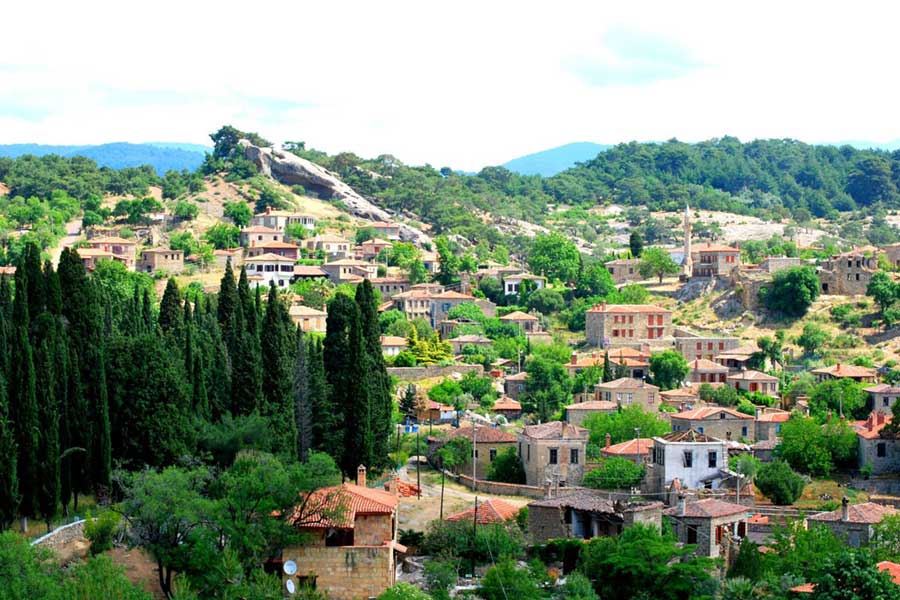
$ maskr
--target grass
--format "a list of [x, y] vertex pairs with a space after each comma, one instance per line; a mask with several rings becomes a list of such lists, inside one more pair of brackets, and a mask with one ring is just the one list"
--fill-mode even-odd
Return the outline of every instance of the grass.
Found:
[[[835, 478], [823, 479], [814, 479], [806, 486], [800, 499], [794, 505], [797, 509], [814, 511], [826, 508], [833, 510], [832, 506], [839, 506], [845, 496], [853, 504], [868, 501], [868, 494], [862, 491], [847, 487], [848, 477], [835, 476]], [[823, 496], [832, 498], [824, 501]]]

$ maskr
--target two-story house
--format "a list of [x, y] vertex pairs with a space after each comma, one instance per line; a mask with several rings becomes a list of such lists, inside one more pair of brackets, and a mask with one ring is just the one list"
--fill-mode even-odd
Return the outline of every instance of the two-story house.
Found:
[[693, 277], [728, 277], [734, 269], [741, 265], [741, 253], [739, 248], [708, 242], [694, 247], [693, 268]]
[[323, 253], [327, 259], [332, 260], [349, 258], [351, 245], [350, 241], [340, 236], [332, 234], [321, 234], [305, 240], [306, 249]]
[[136, 262], [136, 241], [113, 236], [111, 237], [104, 237], [92, 238], [87, 241], [88, 247], [92, 249], [110, 253], [113, 259], [124, 264], [131, 271], [135, 270]]
[[861, 383], [873, 384], [877, 382], [877, 369], [868, 367], [837, 363], [837, 364], [814, 369], [810, 371], [816, 378], [817, 383], [828, 380], [848, 378]]
[[294, 260], [271, 253], [267, 253], [247, 259], [244, 262], [250, 281], [267, 287], [273, 281], [277, 287], [283, 288], [289, 286], [294, 274]]
[[515, 273], [513, 274], [505, 274], [502, 280], [502, 284], [505, 296], [514, 295], [519, 294], [520, 289], [524, 281], [528, 281], [531, 285], [533, 290], [541, 289], [546, 286], [546, 277], [526, 273]]
[[688, 381], [695, 383], [725, 383], [729, 372], [729, 368], [711, 360], [698, 358], [688, 362], [689, 368]]
[[605, 266], [611, 275], [613, 280], [617, 284], [638, 281], [642, 279], [639, 272], [640, 258], [632, 258], [630, 259], [617, 259], [606, 262]]
[[584, 474], [584, 464], [589, 430], [564, 422], [554, 421], [537, 425], [526, 426], [518, 438], [518, 452], [526, 474], [526, 484], [533, 486], [543, 486], [547, 481], [554, 487], [576, 486], [580, 484]]
[[288, 258], [295, 261], [299, 258], [300, 248], [294, 244], [286, 242], [268, 242], [258, 244], [249, 248], [247, 252], [248, 257], [254, 257], [269, 253]]
[[289, 315], [295, 326], [299, 325], [304, 332], [311, 332], [326, 333], [327, 312], [322, 310], [298, 304], [289, 307]]
[[775, 398], [779, 397], [779, 380], [778, 378], [756, 370], [744, 370], [727, 375], [726, 380], [726, 384], [736, 389], [752, 393], [757, 392]]
[[893, 386], [886, 384], [878, 384], [864, 389], [869, 393], [872, 410], [892, 415], [893, 407], [900, 396], [900, 387]]
[[605, 302], [586, 311], [586, 336], [588, 345], [607, 348], [628, 345], [634, 346], [644, 343], [652, 345], [670, 345], [672, 341], [671, 311], [655, 305], [612, 305]]
[[734, 349], [740, 347], [740, 340], [734, 337], [704, 336], [683, 336], [676, 333], [675, 338], [675, 350], [684, 356], [689, 362], [699, 359], [714, 360], [715, 356]]
[[614, 403], [620, 407], [625, 407], [633, 405], [637, 405], [647, 412], [658, 412], [660, 404], [659, 387], [652, 385], [641, 379], [625, 377], [606, 382], [601, 382], [595, 385], [594, 399]]
[[847, 545], [853, 548], [857, 548], [867, 546], [874, 536], [874, 526], [881, 522], [886, 516], [898, 514], [898, 510], [890, 506], [869, 502], [853, 505], [849, 504], [848, 499], [844, 497], [841, 508], [833, 511], [824, 512], [809, 516], [807, 522], [809, 528], [819, 526], [828, 528], [839, 539], [844, 540]]
[[142, 251], [141, 255], [141, 259], [137, 264], [137, 270], [141, 272], [151, 273], [162, 272], [169, 274], [177, 274], [184, 270], [184, 252], [181, 250], [175, 250], [167, 248], [150, 248]]
[[284, 234], [280, 231], [268, 227], [256, 226], [243, 228], [240, 233], [240, 242], [243, 247], [251, 247], [273, 242], [282, 242]]
[[373, 279], [377, 274], [377, 265], [363, 261], [351, 259], [340, 259], [330, 262], [324, 263], [321, 267], [331, 281], [336, 284], [345, 283], [358, 283], [364, 279]]
[[673, 432], [684, 432], [692, 430], [722, 440], [736, 441], [742, 439], [753, 441], [755, 437], [755, 417], [730, 408], [719, 406], [712, 406], [699, 408], [670, 415]]
[[[482, 426], [473, 427], [469, 426], [451, 430], [449, 436], [445, 439], [441, 440], [434, 438], [428, 438], [429, 445], [435, 450], [448, 440], [458, 437], [463, 437], [473, 442], [474, 448], [476, 478], [480, 480], [485, 478], [492, 463], [500, 453], [510, 448], [516, 449], [517, 437], [498, 427]], [[471, 457], [463, 464], [458, 466], [457, 471], [470, 476], [472, 472]]]
[[251, 218], [250, 225], [272, 229], [283, 232], [289, 224], [299, 224], [309, 231], [315, 231], [317, 221], [314, 216], [296, 212], [283, 210], [278, 210], [267, 207], [265, 212], [256, 214]]
[[711, 498], [688, 502], [683, 496], [675, 506], [664, 511], [677, 540], [684, 545], [696, 545], [696, 555], [714, 558], [720, 556], [722, 544], [727, 536], [737, 540], [746, 536], [747, 524], [750, 514], [746, 506]]
[[373, 222], [368, 225], [374, 230], [376, 236], [385, 238], [392, 241], [397, 241], [401, 239], [400, 230], [400, 226], [398, 223], [390, 222]]
[[651, 457], [652, 470], [650, 476], [653, 492], [660, 493], [667, 491], [676, 479], [682, 489], [718, 488], [725, 477], [721, 471], [728, 468], [728, 443], [691, 429], [672, 432], [654, 439]]

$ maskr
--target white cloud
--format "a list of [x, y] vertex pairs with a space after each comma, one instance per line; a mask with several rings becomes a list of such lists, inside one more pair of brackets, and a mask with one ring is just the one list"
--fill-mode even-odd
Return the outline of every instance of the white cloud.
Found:
[[893, 72], [893, 29], [900, 11], [889, 4], [800, 2], [693, 3], [645, 2], [616, 6], [606, 2], [327, 2], [221, 3], [164, 0], [144, 5], [86, 0], [81, 3], [18, 3], [4, 8], [4, 36], [0, 41], [0, 142], [84, 143], [167, 140], [207, 143], [207, 134], [227, 122], [277, 140], [298, 139], [331, 152], [347, 150], [366, 156], [389, 152], [408, 162], [474, 169], [557, 144], [583, 140], [607, 142], [677, 138], [691, 141], [729, 134], [741, 137], [795, 137], [809, 141], [860, 139], [886, 141], [900, 137], [900, 117], [893, 106], [899, 87]]

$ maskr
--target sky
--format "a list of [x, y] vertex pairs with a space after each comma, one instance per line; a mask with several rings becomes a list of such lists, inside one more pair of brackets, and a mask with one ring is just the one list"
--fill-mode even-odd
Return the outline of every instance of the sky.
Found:
[[863, 140], [880, 143], [900, 139], [895, 41], [900, 6], [890, 2], [737, 2], [662, 2], [453, 0], [363, 2], [158, 0], [146, 2], [52, 1], [6, 3], [0, 23], [0, 143], [90, 144], [117, 141], [171, 141], [209, 144], [208, 134], [227, 123], [277, 142], [301, 140], [328, 153], [351, 151], [366, 158], [388, 153], [408, 163], [473, 170], [575, 140], [604, 143], [671, 139], [697, 141], [730, 134], [742, 139], [791, 137], [812, 143]]

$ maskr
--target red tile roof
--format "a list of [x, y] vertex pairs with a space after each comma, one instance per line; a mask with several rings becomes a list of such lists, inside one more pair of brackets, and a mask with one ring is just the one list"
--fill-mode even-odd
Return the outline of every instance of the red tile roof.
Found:
[[539, 319], [533, 315], [528, 314], [521, 311], [515, 311], [499, 318], [502, 321], [536, 321]]
[[856, 421], [853, 426], [859, 436], [865, 439], [877, 439], [881, 437], [881, 432], [884, 427], [892, 421], [892, 415], [887, 415], [880, 412], [872, 412], [865, 421]]
[[727, 372], [729, 368], [707, 359], [701, 359], [703, 358], [689, 362], [689, 369], [696, 371], [704, 371]]
[[[849, 522], [853, 523], [872, 524], [879, 523], [886, 516], [896, 514], [898, 510], [889, 506], [868, 502], [849, 506]], [[834, 511], [818, 513], [807, 518], [810, 520], [829, 522], [842, 521], [842, 507]]]
[[567, 423], [558, 421], [554, 421], [537, 425], [526, 426], [523, 431], [523, 435], [535, 439], [587, 439], [588, 435], [588, 430], [584, 428]]
[[596, 305], [587, 312], [598, 313], [616, 314], [629, 313], [633, 314], [638, 313], [670, 313], [671, 311], [655, 305], [627, 304], [613, 305], [605, 304]]
[[596, 384], [599, 389], [641, 389], [646, 388], [656, 390], [660, 389], [657, 387], [647, 383], [642, 380], [629, 377], [623, 377], [608, 382]]
[[725, 245], [719, 244], [706, 243], [695, 247], [697, 252], [701, 253], [716, 252], [739, 252], [741, 251], [737, 248]]
[[786, 411], [780, 411], [776, 412], [768, 412], [764, 413], [757, 417], [757, 421], [762, 422], [771, 422], [780, 423], [787, 422], [790, 418], [790, 413]]
[[565, 406], [566, 410], [584, 410], [607, 411], [616, 411], [618, 408], [618, 404], [614, 402], [592, 400]]
[[601, 454], [614, 456], [627, 455], [649, 455], [651, 449], [654, 441], [650, 438], [639, 438], [606, 447], [600, 449]]
[[682, 431], [674, 431], [660, 437], [661, 440], [668, 442], [697, 442], [702, 443], [717, 442], [721, 442], [723, 441], [698, 432], [692, 429]]
[[465, 521], [472, 522], [473, 518], [480, 524], [500, 523], [506, 521], [515, 517], [520, 509], [516, 506], [503, 500], [491, 498], [477, 504], [477, 514], [474, 506], [463, 511], [446, 517], [446, 521]]
[[848, 377], [852, 378], [859, 377], [877, 377], [877, 370], [873, 368], [838, 363], [838, 364], [811, 370], [813, 374], [824, 374], [839, 378], [844, 377]]
[[295, 524], [302, 528], [326, 528], [331, 527], [354, 528], [356, 515], [392, 514], [398, 506], [398, 498], [391, 493], [350, 483], [345, 483], [341, 485], [317, 490], [307, 497], [306, 506], [312, 507], [311, 514], [304, 515], [303, 523], [296, 523], [300, 506], [295, 512]]
[[728, 375], [726, 379], [728, 380], [741, 381], [754, 381], [777, 382], [778, 378], [756, 370], [746, 370]]
[[884, 383], [875, 385], [865, 388], [865, 391], [872, 393], [884, 394], [889, 395], [900, 395], [900, 387], [895, 387]]
[[718, 500], [711, 498], [690, 502], [686, 502], [684, 514], [680, 513], [680, 506], [675, 506], [664, 511], [664, 514], [679, 517], [702, 518], [716, 518], [744, 514], [748, 512], [747, 507], [737, 504]]
[[753, 416], [745, 414], [730, 408], [722, 407], [703, 407], [671, 415], [671, 419], [692, 420], [704, 420], [718, 418], [720, 413], [724, 413], [734, 418], [741, 419], [745, 419], [754, 420]]
[[493, 409], [494, 411], [501, 410], [521, 410], [521, 403], [507, 396], [503, 396], [498, 400], [494, 403]]
[[[483, 426], [476, 428], [475, 435], [475, 443], [512, 443], [517, 441], [517, 437], [497, 427]], [[473, 440], [473, 434], [472, 427], [461, 427], [452, 431], [448, 437], [449, 438], [464, 437], [470, 440]]]

